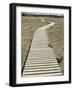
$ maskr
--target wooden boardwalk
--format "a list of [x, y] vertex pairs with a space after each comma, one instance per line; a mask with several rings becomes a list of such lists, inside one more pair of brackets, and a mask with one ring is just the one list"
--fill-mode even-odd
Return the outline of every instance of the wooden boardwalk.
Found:
[[[43, 26], [37, 29], [34, 35], [31, 46], [27, 59], [26, 64], [25, 62], [25, 66], [23, 72], [23, 76], [47, 76], [58, 75], [62, 75], [61, 71], [55, 56], [54, 52], [52, 48], [48, 46], [49, 44], [48, 37], [47, 36], [46, 29], [48, 29], [48, 28], [53, 26], [55, 23], [51, 22], [50, 23], [50, 24]], [[43, 21], [45, 20], [40, 20]]]

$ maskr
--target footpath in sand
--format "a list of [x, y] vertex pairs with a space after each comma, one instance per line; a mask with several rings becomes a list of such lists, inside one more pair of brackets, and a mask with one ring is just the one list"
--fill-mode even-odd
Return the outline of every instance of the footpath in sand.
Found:
[[48, 28], [53, 27], [54, 24], [55, 26], [55, 23], [50, 21], [46, 21], [43, 19], [40, 20], [43, 22], [47, 22], [51, 23], [44, 26], [40, 27], [35, 31], [31, 45], [29, 53], [27, 58], [23, 72], [23, 76], [51, 76], [58, 75], [62, 75], [61, 70], [55, 56], [55, 54], [53, 50], [54, 49], [48, 46], [49, 44], [48, 37], [46, 31]]

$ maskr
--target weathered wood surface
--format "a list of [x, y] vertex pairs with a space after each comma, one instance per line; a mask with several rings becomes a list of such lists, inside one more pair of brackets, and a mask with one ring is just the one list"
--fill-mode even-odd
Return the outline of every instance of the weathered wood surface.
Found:
[[[55, 23], [48, 21], [50, 24], [43, 26], [37, 29], [33, 37], [33, 38], [29, 54], [23, 71], [23, 76], [47, 76], [58, 75], [62, 75], [60, 68], [56, 59], [55, 54], [53, 50], [54, 49], [48, 46], [49, 44], [48, 37], [47, 36], [46, 29], [47, 29], [53, 26], [54, 24], [55, 26]], [[41, 21], [45, 22], [47, 21], [44, 21], [42, 18]]]

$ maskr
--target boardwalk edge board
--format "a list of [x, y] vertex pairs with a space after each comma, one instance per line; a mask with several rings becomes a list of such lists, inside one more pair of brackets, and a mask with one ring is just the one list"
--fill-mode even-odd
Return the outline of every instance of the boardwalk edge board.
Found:
[[[10, 37], [9, 41], [10, 45], [9, 49], [10, 54], [9, 69], [9, 86], [15, 87], [20, 86], [25, 86], [42, 85], [59, 84], [64, 84], [71, 83], [71, 6], [67, 6], [49, 5], [31, 4], [14, 3], [10, 3], [12, 4], [9, 4], [9, 9], [10, 17], [9, 15], [10, 33]], [[54, 16], [56, 18], [60, 18], [64, 16], [64, 51], [64, 71], [63, 73], [59, 63], [53, 48], [50, 44], [50, 41], [48, 40], [47, 31], [48, 30], [56, 25], [56, 22], [52, 20], [46, 20], [45, 16], [46, 17], [52, 17]], [[31, 16], [35, 17], [34, 16], [38, 18], [40, 23], [46, 23], [43, 25], [38, 27], [34, 33], [28, 52], [28, 54], [25, 58], [25, 60], [23, 63], [21, 62], [22, 58], [21, 54], [21, 36], [22, 38], [21, 29], [22, 29], [21, 26], [22, 22], [21, 17], [24, 16], [24, 17], [27, 16], [27, 14], [29, 18]], [[28, 34], [30, 32], [28, 31], [27, 31]], [[39, 15], [40, 17], [39, 19], [38, 17]], [[25, 25], [24, 28], [25, 30]], [[26, 22], [25, 20], [24, 22]], [[26, 33], [26, 31], [24, 32]], [[29, 37], [28, 38], [29, 40]]]

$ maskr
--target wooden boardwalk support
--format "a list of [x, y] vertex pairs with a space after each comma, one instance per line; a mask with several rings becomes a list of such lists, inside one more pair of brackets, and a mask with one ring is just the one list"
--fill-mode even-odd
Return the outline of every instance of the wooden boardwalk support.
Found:
[[56, 57], [54, 53], [53, 48], [52, 48], [48, 46], [49, 44], [48, 37], [47, 36], [46, 29], [54, 25], [56, 23], [50, 22], [52, 23], [41, 27], [37, 29], [34, 35], [31, 46], [27, 59], [26, 63], [25, 64], [24, 71], [23, 69], [23, 74], [24, 78], [26, 76], [47, 76], [58, 75], [62, 75], [59, 65], [56, 59]]

